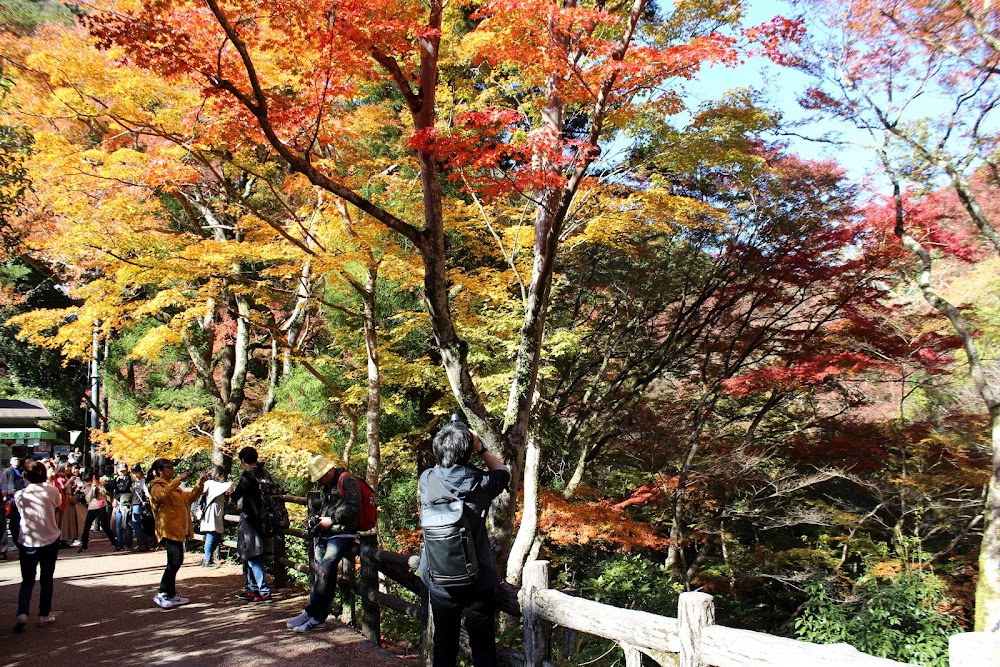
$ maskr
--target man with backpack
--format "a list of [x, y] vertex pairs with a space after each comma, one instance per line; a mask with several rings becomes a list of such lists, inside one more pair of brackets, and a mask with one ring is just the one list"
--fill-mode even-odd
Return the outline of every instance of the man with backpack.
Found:
[[[432, 445], [437, 465], [424, 471], [419, 482], [424, 543], [418, 573], [428, 590], [434, 623], [433, 667], [455, 667], [459, 647], [460, 625], [464, 616], [475, 667], [493, 667], [497, 664], [495, 641], [495, 587], [500, 583], [486, 527], [486, 516], [493, 500], [510, 485], [511, 473], [498, 454], [490, 450], [469, 427], [453, 418], [434, 438]], [[473, 452], [479, 454], [488, 471], [471, 466], [470, 461]]]
[[322, 507], [310, 527], [312, 535], [316, 538], [313, 568], [315, 576], [309, 603], [303, 612], [287, 621], [287, 627], [297, 632], [323, 629], [330, 612], [336, 588], [338, 567], [343, 557], [351, 553], [358, 533], [362, 499], [362, 494], [360, 482], [351, 475], [342, 461], [332, 461], [321, 455], [315, 455], [309, 463], [310, 481], [322, 485]]
[[238, 551], [244, 563], [247, 585], [244, 597], [247, 601], [255, 603], [267, 602], [272, 599], [264, 568], [265, 540], [273, 536], [273, 532], [265, 529], [262, 519], [268, 513], [264, 506], [265, 501], [262, 484], [267, 478], [259, 464], [257, 449], [248, 446], [240, 450], [238, 457], [244, 471], [233, 494], [233, 499], [241, 509], [238, 543]]

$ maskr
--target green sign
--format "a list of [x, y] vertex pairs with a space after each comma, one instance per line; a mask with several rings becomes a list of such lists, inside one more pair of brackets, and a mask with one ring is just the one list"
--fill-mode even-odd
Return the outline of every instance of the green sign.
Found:
[[0, 440], [56, 440], [56, 434], [52, 432], [47, 431], [37, 428], [9, 428], [0, 427]]

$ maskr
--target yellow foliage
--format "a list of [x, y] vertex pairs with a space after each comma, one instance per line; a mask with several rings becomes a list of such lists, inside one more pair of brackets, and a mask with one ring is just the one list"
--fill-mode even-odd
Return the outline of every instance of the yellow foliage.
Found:
[[206, 430], [212, 427], [207, 412], [201, 409], [191, 409], [183, 412], [159, 411], [148, 411], [144, 413], [142, 422], [123, 426], [106, 433], [91, 430], [91, 436], [104, 454], [118, 461], [123, 461], [131, 465], [138, 462], [147, 464], [157, 458], [168, 458], [173, 459], [191, 455], [212, 448], [212, 441]]
[[252, 446], [257, 449], [261, 457], [272, 470], [279, 470], [288, 475], [305, 476], [309, 459], [315, 454], [322, 454], [332, 459], [337, 456], [331, 447], [332, 439], [324, 425], [309, 419], [297, 412], [272, 411], [262, 416], [242, 430], [238, 435], [228, 441], [227, 446], [234, 455], [241, 447]]

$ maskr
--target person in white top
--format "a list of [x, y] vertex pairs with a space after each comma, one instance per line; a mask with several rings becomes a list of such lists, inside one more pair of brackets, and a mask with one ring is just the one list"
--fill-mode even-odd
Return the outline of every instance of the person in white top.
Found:
[[20, 532], [17, 538], [22, 579], [14, 632], [20, 632], [27, 623], [29, 608], [37, 571], [40, 567], [40, 591], [38, 627], [43, 627], [54, 622], [56, 617], [50, 615], [53, 590], [53, 578], [61, 534], [60, 525], [56, 518], [56, 511], [62, 502], [61, 494], [55, 486], [47, 482], [47, 470], [41, 462], [30, 460], [25, 465], [23, 476], [28, 486], [15, 494], [15, 501], [20, 510]]
[[232, 488], [232, 482], [226, 480], [224, 469], [216, 465], [213, 470], [213, 478], [206, 482], [203, 497], [205, 501], [199, 529], [205, 536], [205, 545], [203, 567], [212, 567], [217, 565], [213, 557], [222, 540], [225, 529], [223, 521], [225, 497]]

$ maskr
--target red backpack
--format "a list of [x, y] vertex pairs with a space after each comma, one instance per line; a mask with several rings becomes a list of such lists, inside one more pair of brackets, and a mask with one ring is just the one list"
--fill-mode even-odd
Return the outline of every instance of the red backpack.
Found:
[[[360, 510], [358, 522], [360, 531], [366, 531], [374, 529], [377, 524], [377, 510], [374, 490], [364, 479], [352, 476], [358, 484], [360, 491]], [[345, 470], [338, 479], [338, 491], [342, 497], [346, 497], [344, 492], [343, 483], [344, 477], [352, 474]]]

